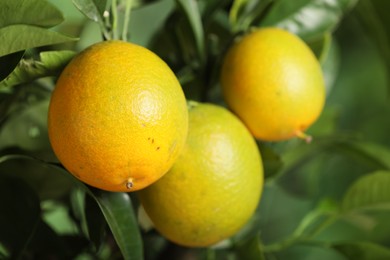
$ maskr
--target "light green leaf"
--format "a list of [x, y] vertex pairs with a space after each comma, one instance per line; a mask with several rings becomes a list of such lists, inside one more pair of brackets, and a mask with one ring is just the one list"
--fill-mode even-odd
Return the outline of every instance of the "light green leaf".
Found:
[[229, 14], [230, 22], [233, 28], [233, 32], [244, 31], [248, 31], [249, 28], [254, 25], [256, 27], [258, 20], [262, 19], [263, 15], [268, 9], [275, 0], [261, 0], [263, 1], [255, 0], [239, 0], [234, 2], [231, 9]]
[[238, 15], [240, 11], [245, 5], [250, 0], [234, 0], [233, 3], [229, 13], [229, 18], [230, 22], [232, 25], [234, 27], [237, 21]]
[[342, 0], [338, 1], [318, 0], [297, 0], [293, 1], [289, 0], [280, 0], [275, 3], [271, 9], [260, 23], [261, 26], [277, 26], [288, 30], [295, 34], [296, 34], [305, 39], [320, 37], [324, 33], [333, 31], [343, 17], [344, 13], [352, 7], [358, 0]]
[[62, 51], [51, 51], [41, 52], [40, 55], [40, 59], [47, 69], [50, 69], [51, 71], [55, 71], [63, 68], [76, 54], [76, 52], [72, 51], [64, 50], [60, 50]]
[[[73, 0], [73, 4], [88, 18], [93, 21], [98, 23], [101, 31], [104, 37], [104, 38], [108, 40], [114, 38], [112, 37], [112, 33], [116, 33], [117, 29], [115, 24], [111, 25], [105, 21], [104, 16], [104, 12], [106, 7], [107, 1], [108, 0]], [[107, 27], [113, 27], [113, 32], [108, 32], [110, 28]], [[113, 16], [114, 20], [113, 23], [116, 23], [116, 16], [117, 15]]]
[[74, 5], [87, 17], [93, 21], [97, 22], [103, 20], [103, 15], [106, 5], [107, 0], [73, 0]]
[[78, 40], [75, 38], [66, 36], [57, 32], [34, 26], [26, 25], [11, 25], [0, 29], [0, 57], [8, 54], [13, 53], [24, 50], [30, 48], [40, 47], [50, 45], [57, 44], [65, 42]]
[[342, 201], [342, 210], [347, 211], [367, 209], [390, 209], [390, 171], [379, 171], [366, 175], [360, 178], [355, 182], [351, 186], [346, 193]]
[[24, 83], [30, 82], [41, 77], [54, 76], [58, 75], [72, 58], [73, 58], [76, 53], [72, 51], [51, 51], [47, 52], [42, 52], [40, 55], [40, 61], [34, 60], [21, 60], [17, 67], [7, 78], [0, 82], [0, 87], [10, 87]]
[[42, 0], [2, 0], [0, 3], [0, 28], [5, 27], [11, 25], [21, 24], [32, 25], [43, 27], [51, 27], [57, 25], [63, 21], [63, 17], [61, 12], [54, 6], [46, 1]]
[[332, 245], [332, 248], [340, 252], [349, 259], [354, 260], [386, 260], [390, 259], [390, 249], [380, 245], [369, 242], [349, 242], [344, 243], [340, 243]]

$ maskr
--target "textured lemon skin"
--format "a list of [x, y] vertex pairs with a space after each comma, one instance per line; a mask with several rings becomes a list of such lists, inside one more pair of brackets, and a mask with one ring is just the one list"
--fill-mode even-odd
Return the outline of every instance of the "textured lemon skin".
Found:
[[165, 237], [178, 244], [191, 247], [203, 247], [212, 245], [235, 234], [249, 219], [253, 214], [259, 202], [263, 187], [263, 168], [260, 153], [256, 144], [250, 133], [237, 117], [224, 108], [209, 104], [193, 104], [189, 111], [189, 131], [185, 148], [170, 171], [160, 180], [138, 193], [142, 205], [158, 231]]
[[61, 73], [51, 97], [48, 116], [48, 127], [50, 142], [55, 153], [65, 168], [82, 181], [92, 186], [109, 191], [133, 191], [141, 189], [156, 181], [169, 170], [184, 145], [188, 129], [188, 114], [184, 94], [176, 77], [167, 65], [157, 56], [146, 48], [122, 41], [108, 41], [95, 44], [78, 54]]
[[308, 46], [298, 37], [284, 30], [276, 28], [262, 28], [245, 35], [234, 44], [228, 51], [225, 57], [221, 71], [221, 84], [224, 97], [227, 104], [240, 118], [244, 122], [255, 137], [267, 141], [277, 141], [289, 139], [300, 134], [316, 121], [323, 109], [325, 101], [325, 86], [320, 64]]

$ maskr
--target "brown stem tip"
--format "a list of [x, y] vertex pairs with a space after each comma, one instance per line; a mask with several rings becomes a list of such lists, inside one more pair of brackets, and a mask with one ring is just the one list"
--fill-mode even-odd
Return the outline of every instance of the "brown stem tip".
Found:
[[132, 189], [133, 185], [133, 179], [132, 178], [128, 179], [128, 181], [126, 183], [126, 188], [128, 189]]
[[313, 140], [312, 136], [308, 135], [305, 133], [299, 130], [295, 132], [296, 137], [297, 137], [303, 140], [307, 143], [309, 144], [310, 142], [311, 144], [312, 138]]

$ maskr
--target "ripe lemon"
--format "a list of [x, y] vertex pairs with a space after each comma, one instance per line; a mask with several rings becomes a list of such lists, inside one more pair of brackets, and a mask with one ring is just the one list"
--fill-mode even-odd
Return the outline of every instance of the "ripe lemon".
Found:
[[263, 28], [254, 31], [242, 37], [228, 50], [223, 63], [221, 73], [221, 82], [223, 94], [227, 104], [241, 119], [256, 138], [268, 141], [286, 140], [296, 136], [302, 137], [305, 130], [314, 123], [321, 113], [325, 102], [325, 89], [323, 76], [319, 62], [306, 44], [299, 38], [293, 34], [279, 28]]
[[178, 244], [193, 247], [209, 246], [229, 237], [239, 230], [250, 218], [258, 205], [263, 186], [263, 170], [261, 156], [253, 137], [241, 121], [225, 108], [209, 104], [202, 104], [191, 102], [189, 106], [189, 131], [187, 141], [182, 153], [168, 173], [158, 181], [145, 189], [139, 192], [139, 198], [146, 212], [159, 232], [165, 237]]
[[101, 189], [111, 191], [133, 191], [141, 189], [153, 183], [168, 171], [178, 156], [184, 145], [188, 129], [188, 114], [185, 97], [178, 80], [168, 66], [155, 54], [143, 47], [123, 41], [108, 41], [95, 44], [78, 54], [61, 73], [51, 98], [48, 116], [48, 131], [53, 150], [64, 167], [83, 182]]

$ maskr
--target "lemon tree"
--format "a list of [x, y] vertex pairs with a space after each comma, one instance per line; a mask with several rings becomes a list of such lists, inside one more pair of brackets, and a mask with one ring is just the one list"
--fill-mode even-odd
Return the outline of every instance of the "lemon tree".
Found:
[[[390, 173], [389, 105], [388, 100], [390, 61], [389, 43], [390, 37], [389, 2], [380, 0], [234, 0], [230, 1], [210, 0], [1, 0], [0, 8], [0, 259], [286, 259], [390, 259], [388, 213]], [[197, 103], [187, 112], [186, 100]]]

